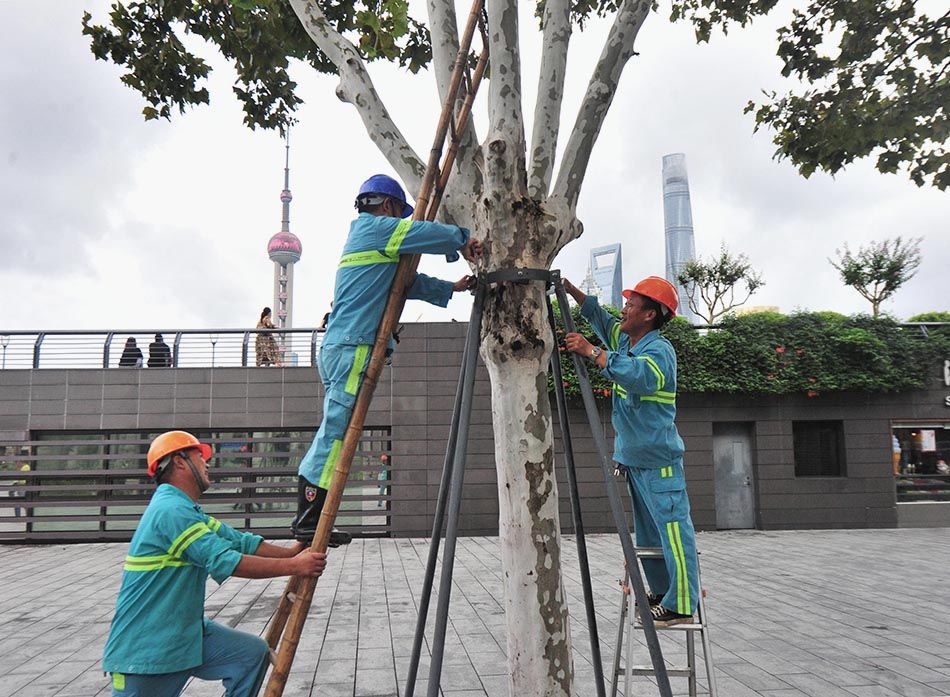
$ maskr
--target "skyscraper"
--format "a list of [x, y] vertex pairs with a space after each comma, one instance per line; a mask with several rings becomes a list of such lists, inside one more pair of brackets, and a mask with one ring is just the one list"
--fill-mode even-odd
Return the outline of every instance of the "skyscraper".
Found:
[[[289, 133], [285, 145], [284, 187], [280, 195], [282, 206], [282, 219], [281, 230], [270, 238], [267, 249], [269, 257], [274, 263], [274, 312], [277, 328], [292, 328], [293, 286], [294, 264], [300, 260], [302, 252], [302, 245], [298, 237], [289, 231], [290, 204], [292, 196], [289, 186]], [[283, 344], [286, 335], [278, 334], [279, 348], [283, 358], [289, 348]]]
[[622, 255], [620, 242], [609, 245], [591, 249], [589, 271], [595, 283], [602, 291], [600, 298], [601, 303], [613, 305], [618, 308], [622, 307], [624, 302], [622, 296], [623, 285], [622, 280]]
[[666, 260], [666, 278], [677, 287], [679, 302], [678, 314], [692, 323], [697, 321], [695, 314], [689, 309], [688, 297], [676, 278], [690, 260], [695, 259], [695, 250], [689, 188], [685, 158], [683, 153], [665, 155], [662, 160], [663, 194]]

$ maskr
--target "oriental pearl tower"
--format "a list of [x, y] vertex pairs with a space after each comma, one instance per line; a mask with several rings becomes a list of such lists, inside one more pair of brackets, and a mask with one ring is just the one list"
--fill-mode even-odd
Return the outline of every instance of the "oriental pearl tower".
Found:
[[[280, 329], [292, 329], [293, 285], [294, 264], [300, 260], [302, 252], [302, 245], [298, 237], [289, 231], [290, 203], [292, 199], [289, 183], [289, 132], [285, 142], [285, 155], [284, 186], [279, 197], [282, 203], [282, 217], [281, 230], [270, 238], [267, 248], [269, 258], [274, 262], [274, 314], [276, 318], [276, 326]], [[289, 347], [284, 346], [284, 335], [279, 335], [281, 358]]]

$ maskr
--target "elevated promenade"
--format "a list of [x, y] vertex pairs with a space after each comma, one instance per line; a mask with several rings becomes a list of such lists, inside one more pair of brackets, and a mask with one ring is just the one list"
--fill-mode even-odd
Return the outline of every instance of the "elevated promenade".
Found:
[[[699, 540], [720, 697], [929, 697], [950, 694], [950, 633], [948, 629], [950, 541], [946, 530], [894, 530], [699, 533]], [[0, 693], [9, 697], [106, 697], [110, 687], [98, 666], [118, 588], [126, 544], [85, 544], [72, 546], [0, 546]], [[318, 588], [286, 692], [293, 697], [402, 696], [427, 545], [424, 539], [356, 540], [350, 547], [332, 552], [328, 569]], [[498, 539], [493, 537], [460, 538], [442, 687], [445, 697], [507, 697], [506, 644]], [[220, 586], [209, 580], [206, 607], [208, 616], [242, 630], [262, 634], [285, 582], [230, 579]], [[598, 621], [607, 675], [616, 637], [622, 553], [615, 535], [592, 535], [588, 541]], [[563, 566], [571, 611], [577, 697], [595, 696], [574, 543], [565, 538]], [[188, 697], [220, 697], [221, 686], [195, 681], [183, 693]], [[641, 677], [635, 695], [655, 697], [657, 691]], [[662, 638], [669, 661], [678, 659], [673, 637]], [[674, 694], [685, 695], [685, 680], [673, 678]], [[427, 676], [426, 649], [420, 675]], [[425, 694], [425, 679], [415, 693]], [[647, 662], [645, 646], [638, 662]]]

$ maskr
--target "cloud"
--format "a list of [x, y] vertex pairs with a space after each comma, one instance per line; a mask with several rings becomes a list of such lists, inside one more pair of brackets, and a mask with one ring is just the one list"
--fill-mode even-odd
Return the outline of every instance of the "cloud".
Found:
[[[233, 327], [253, 325], [262, 306], [272, 302], [272, 265], [266, 256], [266, 242], [279, 227], [284, 148], [277, 134], [248, 130], [230, 89], [234, 74], [213, 51], [200, 51], [213, 65], [210, 104], [163, 123], [141, 121], [141, 98], [121, 84], [116, 67], [94, 60], [80, 31], [81, 8], [71, 0], [9, 0], [0, 4], [5, 40], [0, 46], [0, 89], [5, 96], [0, 113], [0, 297], [22, 299], [0, 308], [0, 327]], [[786, 163], [774, 163], [768, 133], [752, 134], [753, 121], [740, 110], [764, 88], [780, 87], [772, 25], [760, 24], [698, 47], [687, 24], [670, 25], [662, 9], [647, 19], [594, 153], [579, 205], [586, 234], [563, 251], [556, 263], [569, 278], [583, 279], [590, 247], [622, 241], [625, 281], [664, 271], [661, 156], [672, 151], [687, 153], [698, 252], [707, 256], [724, 240], [734, 252], [746, 252], [768, 281], [753, 303], [857, 311], [867, 308], [857, 293], [843, 287], [826, 260], [845, 239], [854, 246], [889, 235], [925, 236], [923, 267], [886, 309], [904, 317], [921, 310], [946, 309], [943, 270], [950, 266], [949, 205], [945, 193], [917, 189], [899, 176], [880, 175], [863, 162], [834, 179], [821, 174], [805, 181]], [[317, 325], [330, 302], [338, 256], [353, 215], [352, 202], [358, 184], [370, 174], [391, 169], [366, 136], [355, 110], [334, 97], [335, 79], [296, 65], [292, 74], [306, 103], [294, 132], [291, 155], [292, 229], [303, 241], [304, 252], [295, 274], [295, 325]], [[411, 76], [396, 67], [377, 63], [370, 68], [379, 92], [407, 139], [423, 154], [429, 147], [440, 107], [431, 75]], [[594, 21], [587, 31], [574, 33], [562, 119], [561, 147], [566, 141], [609, 22]], [[529, 134], [540, 42], [527, 2], [522, 7], [524, 95]], [[471, 301], [461, 295], [445, 310], [419, 303], [407, 308], [406, 320], [467, 319]], [[423, 262], [424, 272], [454, 280], [466, 271], [433, 258]], [[109, 0], [89, 0], [84, 6], [103, 20]], [[481, 136], [485, 132], [484, 93], [474, 109]]]
[[108, 230], [110, 210], [129, 184], [138, 149], [161, 141], [170, 132], [167, 128], [146, 128], [136, 115], [140, 107], [133, 94], [118, 82], [116, 69], [103, 63], [96, 64], [81, 33], [81, 6], [69, 2], [43, 3], [42, 11], [32, 2], [0, 2], [0, 23], [5, 28], [0, 74], [0, 168], [0, 271], [40, 268], [53, 273], [85, 274], [94, 248]]

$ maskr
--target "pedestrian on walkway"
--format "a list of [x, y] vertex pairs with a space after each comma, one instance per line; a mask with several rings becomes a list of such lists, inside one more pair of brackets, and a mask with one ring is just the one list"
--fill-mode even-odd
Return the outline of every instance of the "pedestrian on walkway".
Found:
[[[299, 466], [297, 515], [292, 523], [293, 534], [300, 540], [312, 540], [325, 501], [344, 436], [384, 311], [400, 254], [444, 254], [449, 262], [456, 261], [460, 254], [471, 263], [482, 252], [481, 242], [471, 239], [467, 229], [441, 223], [407, 220], [413, 211], [401, 186], [387, 175], [374, 175], [360, 186], [355, 205], [360, 215], [352, 222], [337, 271], [332, 309], [319, 355], [319, 372], [325, 388], [323, 419], [313, 442]], [[475, 278], [467, 275], [454, 283], [417, 273], [407, 297], [446, 307], [453, 293], [471, 289]], [[349, 543], [349, 534], [333, 531], [329, 541], [331, 546]]]
[[178, 697], [190, 677], [223, 682], [227, 697], [252, 697], [257, 694], [268, 665], [269, 647], [260, 637], [238, 631], [204, 617], [205, 585], [209, 575], [219, 584], [231, 576], [243, 578], [268, 578], [293, 575], [319, 577], [326, 566], [325, 554], [312, 552], [299, 542], [288, 548], [265, 542], [259, 535], [237, 531], [203, 512], [197, 500], [211, 485], [207, 463], [212, 450], [188, 432], [170, 431], [153, 440], [147, 456], [148, 472], [159, 484], [134, 533], [125, 562], [122, 582], [104, 653], [103, 669], [112, 674], [112, 697]]
[[124, 346], [118, 365], [122, 367], [142, 368], [143, 364], [143, 355], [141, 349], [138, 348], [134, 337], [128, 337]]
[[[257, 367], [268, 366], [280, 366], [281, 362], [277, 343], [275, 339], [272, 331], [259, 331], [256, 336], [255, 342], [256, 362]], [[271, 330], [276, 328], [271, 318], [271, 308], [264, 306], [256, 329]]]
[[581, 312], [608, 350], [595, 346], [577, 332], [565, 336], [565, 348], [592, 361], [613, 382], [612, 421], [615, 430], [614, 459], [623, 466], [633, 504], [637, 545], [645, 547], [662, 547], [664, 559], [643, 559], [642, 564], [650, 588], [649, 599], [655, 624], [662, 627], [691, 621], [697, 605], [699, 590], [694, 527], [691, 520], [683, 464], [684, 445], [675, 426], [677, 363], [674, 346], [658, 332], [675, 314], [678, 303], [676, 289], [664, 279], [652, 275], [622, 293], [626, 301], [619, 320], [601, 307], [595, 297], [586, 295], [567, 279], [563, 282], [565, 289], [581, 307]]
[[149, 344], [149, 358], [147, 364], [149, 368], [162, 367], [171, 367], [172, 361], [172, 357], [170, 348], [164, 341], [161, 333], [156, 333], [154, 341]]

